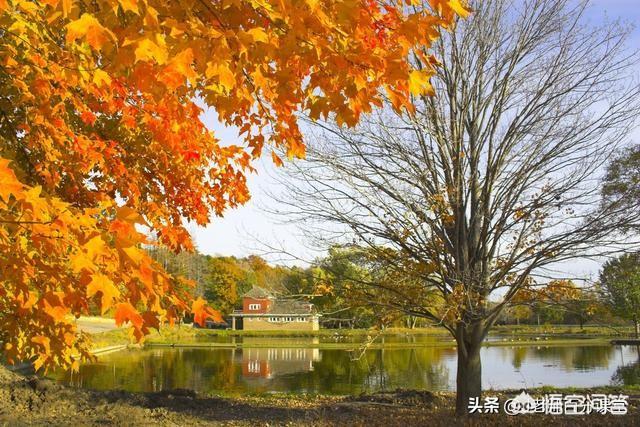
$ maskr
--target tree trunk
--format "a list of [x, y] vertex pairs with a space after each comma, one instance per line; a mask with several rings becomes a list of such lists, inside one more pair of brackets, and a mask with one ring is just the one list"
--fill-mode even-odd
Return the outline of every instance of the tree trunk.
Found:
[[638, 339], [640, 338], [640, 321], [636, 320], [634, 320], [635, 328], [635, 338]]
[[465, 328], [459, 327], [457, 331], [457, 353], [458, 357], [456, 387], [456, 415], [461, 416], [468, 414], [469, 398], [481, 398], [482, 384], [481, 363], [480, 350], [483, 336], [480, 324], [469, 328]]

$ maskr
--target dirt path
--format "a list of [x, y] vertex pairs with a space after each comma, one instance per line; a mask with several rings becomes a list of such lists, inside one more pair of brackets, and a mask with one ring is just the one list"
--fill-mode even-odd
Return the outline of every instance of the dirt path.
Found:
[[473, 425], [483, 426], [504, 425], [532, 426], [547, 425], [640, 425], [637, 405], [633, 404], [631, 415], [625, 416], [556, 417], [540, 416], [531, 417], [483, 416], [466, 420], [453, 418], [453, 399], [451, 395], [435, 395], [428, 392], [405, 391], [357, 397], [332, 397], [278, 396], [231, 398], [200, 396], [189, 390], [176, 390], [168, 392], [139, 394], [115, 391], [101, 392], [73, 389], [32, 377], [23, 377], [0, 368], [0, 425], [14, 426], [19, 425], [84, 426], [105, 425], [128, 426], [190, 426], [213, 425], [248, 426], [286, 425], [305, 426], [440, 426]]

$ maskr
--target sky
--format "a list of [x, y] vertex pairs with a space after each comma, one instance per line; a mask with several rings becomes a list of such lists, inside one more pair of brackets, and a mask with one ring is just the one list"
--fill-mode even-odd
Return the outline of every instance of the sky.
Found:
[[[277, 185], [270, 176], [274, 169], [269, 156], [257, 162], [257, 173], [248, 176], [248, 185], [252, 195], [251, 200], [244, 206], [227, 211], [223, 218], [213, 218], [208, 227], [199, 227], [192, 225], [188, 227], [200, 252], [210, 255], [220, 255], [242, 257], [252, 254], [260, 254], [273, 263], [291, 263], [280, 256], [268, 253], [267, 246], [280, 246], [306, 260], [312, 260], [314, 256], [322, 255], [308, 249], [298, 233], [298, 224], [284, 224], [264, 212], [263, 207], [274, 207], [274, 203], [267, 194], [278, 190]], [[630, 41], [631, 47], [640, 49], [640, 14], [640, 0], [593, 0], [586, 19], [596, 25], [610, 20], [621, 19], [635, 26]], [[557, 266], [558, 273], [578, 277], [595, 278], [600, 268], [600, 263], [586, 260], [579, 261]], [[206, 126], [213, 130], [222, 141], [231, 143], [238, 141], [237, 131], [232, 128], [226, 128], [217, 122], [215, 112], [208, 109], [201, 117]], [[640, 143], [640, 130], [636, 130], [631, 137], [633, 141]], [[640, 76], [640, 65], [636, 75]], [[301, 264], [300, 260], [292, 263]]]

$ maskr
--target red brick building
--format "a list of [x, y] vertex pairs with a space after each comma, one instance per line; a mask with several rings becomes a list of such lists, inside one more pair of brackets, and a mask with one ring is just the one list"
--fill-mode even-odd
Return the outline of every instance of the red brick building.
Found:
[[248, 330], [319, 330], [319, 316], [316, 312], [313, 304], [307, 302], [283, 298], [277, 298], [270, 292], [262, 288], [255, 286], [243, 296], [243, 307], [241, 311], [237, 311], [232, 314], [232, 328]]

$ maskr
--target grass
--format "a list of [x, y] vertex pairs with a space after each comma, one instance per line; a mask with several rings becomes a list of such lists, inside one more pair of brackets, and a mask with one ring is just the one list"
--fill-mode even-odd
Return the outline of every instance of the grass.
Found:
[[442, 328], [432, 327], [411, 329], [405, 328], [388, 328], [383, 331], [376, 331], [369, 329], [321, 329], [318, 331], [258, 331], [236, 330], [222, 330], [202, 329], [192, 328], [204, 335], [224, 337], [312, 337], [335, 336], [337, 335], [351, 337], [358, 337], [376, 334], [389, 335], [407, 334], [414, 335], [433, 335], [435, 336], [448, 335], [448, 332]]
[[[577, 394], [581, 395], [606, 394], [622, 394], [637, 398], [640, 391], [640, 385], [603, 385], [605, 386], [583, 387], [565, 387], [543, 386], [525, 389], [528, 394], [538, 397], [547, 394], [560, 394], [564, 395]], [[257, 399], [265, 403], [276, 400], [296, 400], [302, 397], [309, 399], [319, 398], [328, 396], [322, 393], [310, 392], [306, 393], [281, 391], [266, 393], [258, 391], [244, 391], [241, 396], [251, 399]], [[520, 393], [524, 389], [497, 389], [489, 388], [482, 391], [483, 396], [492, 396], [496, 394], [510, 398]], [[237, 393], [216, 392], [210, 395], [228, 398], [238, 397]], [[449, 391], [435, 391], [434, 394], [455, 399], [455, 392]], [[327, 395], [333, 398], [348, 397], [352, 395]]]
[[587, 335], [608, 336], [606, 337], [631, 335], [634, 329], [629, 326], [617, 326], [613, 327], [598, 325], [586, 325], [583, 327], [576, 325], [499, 325], [492, 327], [491, 334], [496, 335], [510, 334], [521, 335]]
[[[314, 348], [326, 350], [351, 350], [355, 351], [362, 348], [360, 345], [352, 343], [290, 343], [266, 342], [264, 343], [253, 343], [249, 344], [241, 343], [236, 344], [235, 347], [244, 348]], [[578, 345], [582, 346], [597, 345], [606, 345], [608, 341], [599, 339], [553, 340], [542, 343], [535, 341], [525, 341], [514, 343], [488, 342], [483, 345], [487, 347], [494, 347], [515, 346], [522, 347], [527, 346], [532, 347], [569, 346]], [[210, 348], [229, 348], [234, 346], [233, 344], [213, 343], [191, 342], [173, 342], [151, 341], [144, 346], [153, 347], [187, 347]], [[378, 349], [407, 349], [425, 347], [425, 343], [420, 344], [412, 343], [383, 343], [374, 342], [366, 347], [371, 350]], [[436, 341], [428, 344], [429, 347], [446, 348], [455, 348], [455, 344], [451, 342], [438, 342]]]
[[[361, 341], [368, 336], [374, 336], [377, 332], [361, 329], [306, 331], [241, 331], [198, 329], [187, 324], [152, 332], [144, 341], [145, 346], [176, 346], [219, 347], [274, 348], [308, 348], [354, 350], [361, 348]], [[540, 329], [535, 333], [531, 327], [524, 330], [498, 329], [493, 335], [503, 338], [485, 342], [484, 346], [551, 346], [574, 345], [607, 345], [611, 339], [612, 335], [603, 335], [601, 330], [593, 328], [589, 330], [572, 330], [568, 333], [566, 327], [554, 330]], [[446, 348], [455, 347], [455, 343], [444, 330], [435, 328], [407, 329], [388, 329], [381, 333], [381, 337], [407, 335], [433, 337], [433, 340], [414, 342], [380, 342], [380, 337], [367, 347], [373, 349], [396, 349], [413, 348], [425, 346]], [[127, 329], [118, 329], [110, 331], [92, 334], [94, 348], [101, 348], [115, 345], [134, 344]], [[241, 339], [237, 343], [234, 338], [310, 338], [308, 337], [325, 338], [336, 338], [344, 341], [326, 342], [306, 340], [290, 342], [279, 340], [257, 340], [249, 342]], [[357, 338], [355, 342], [349, 340], [349, 338]]]
[[604, 386], [600, 386], [587, 388], [583, 387], [566, 387], [560, 388], [552, 386], [543, 386], [526, 390], [531, 394], [549, 394], [553, 393], [568, 394], [618, 394], [637, 395], [640, 391], [640, 385], [606, 385]]
[[129, 336], [128, 330], [124, 329], [117, 329], [105, 332], [90, 334], [93, 349], [98, 349], [115, 345], [132, 344], [133, 342]]

